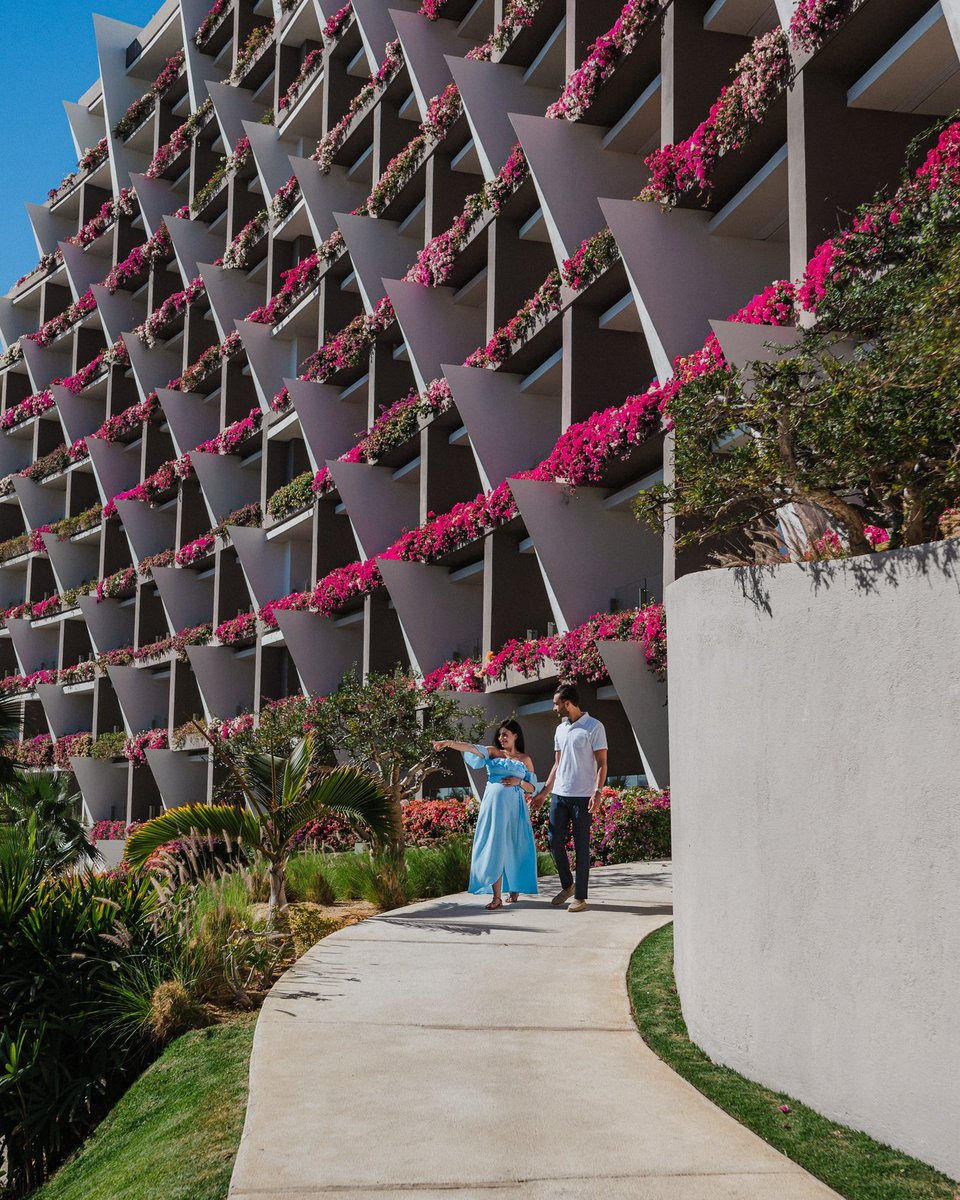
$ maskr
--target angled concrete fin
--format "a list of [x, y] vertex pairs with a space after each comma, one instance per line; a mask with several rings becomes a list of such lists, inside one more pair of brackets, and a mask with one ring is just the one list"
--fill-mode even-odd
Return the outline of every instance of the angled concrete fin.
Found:
[[95, 284], [100, 284], [111, 269], [111, 256], [95, 243], [88, 250], [66, 241], [59, 243], [72, 295], [75, 301]]
[[141, 501], [130, 499], [122, 499], [115, 501], [119, 516], [130, 544], [134, 560], [138, 562], [145, 558], [175, 546], [177, 515], [174, 507], [157, 508]]
[[246, 135], [243, 126], [244, 121], [259, 123], [266, 110], [263, 104], [255, 100], [252, 93], [243, 88], [215, 82], [207, 82], [207, 91], [212, 101], [227, 153], [231, 153], [236, 144]]
[[272, 411], [270, 407], [271, 401], [280, 392], [285, 377], [295, 374], [297, 365], [295, 342], [283, 336], [274, 336], [271, 326], [253, 322], [237, 320], [235, 325], [241, 336], [262, 409], [265, 413]]
[[55, 684], [38, 684], [35, 689], [54, 737], [58, 738], [73, 733], [90, 731], [92, 725], [93, 691], [77, 692], [67, 692], [65, 687]]
[[770, 363], [775, 361], [798, 344], [801, 334], [795, 327], [781, 327], [738, 322], [710, 320], [709, 325], [719, 342], [725, 358], [732, 368], [743, 371], [756, 362]]
[[72, 371], [72, 356], [69, 349], [70, 342], [69, 338], [58, 346], [42, 346], [33, 339], [24, 338], [21, 343], [24, 359], [34, 392], [40, 392], [47, 388], [53, 379], [61, 379], [69, 376]]
[[336, 212], [351, 212], [367, 199], [368, 189], [363, 183], [349, 176], [345, 168], [335, 163], [325, 175], [311, 159], [291, 155], [290, 164], [301, 188], [309, 221], [317, 244], [322, 244], [337, 228]]
[[442, 363], [461, 363], [472, 351], [486, 342], [485, 314], [482, 309], [458, 305], [454, 300], [454, 290], [448, 287], [426, 288], [418, 284], [384, 278], [384, 287], [391, 301], [408, 349], [417, 384], [421, 392], [442, 375]]
[[220, 427], [218, 402], [210, 403], [201, 394], [185, 393], [160, 387], [157, 392], [160, 403], [168, 422], [178, 455], [182, 456], [216, 435]]
[[26, 675], [45, 668], [55, 668], [58, 662], [60, 631], [59, 625], [53, 624], [45, 626], [34, 627], [32, 621], [26, 618], [7, 618], [5, 623], [9, 631], [16, 655], [20, 671]]
[[677, 208], [665, 214], [655, 204], [601, 198], [600, 205], [620, 249], [654, 365], [662, 383], [671, 377], [674, 358], [699, 348], [710, 331], [709, 319], [735, 311], [772, 280], [784, 277], [790, 268], [786, 244], [713, 236], [709, 233], [710, 213]]
[[107, 398], [95, 399], [82, 394], [76, 395], [59, 385], [53, 385], [50, 389], [65, 432], [67, 442], [72, 443], [93, 433], [102, 423], [106, 416]]
[[275, 616], [299, 675], [304, 689], [310, 695], [328, 695], [339, 687], [345, 674], [355, 667], [359, 669], [363, 659], [363, 632], [360, 624], [339, 627], [330, 619], [313, 612], [277, 611]]
[[136, 191], [144, 221], [150, 234], [155, 236], [161, 224], [165, 224], [165, 218], [178, 211], [186, 202], [186, 198], [178, 193], [169, 182], [163, 179], [151, 179], [142, 174], [130, 176]]
[[141, 447], [137, 445], [131, 447], [119, 442], [108, 442], [96, 437], [88, 437], [87, 444], [101, 497], [103, 503], [122, 492], [133, 488], [141, 479]]
[[248, 585], [257, 607], [262, 607], [269, 601], [289, 592], [290, 561], [289, 544], [267, 539], [266, 534], [262, 529], [232, 526], [230, 530], [231, 539]]
[[124, 329], [131, 329], [140, 325], [146, 317], [146, 301], [122, 290], [118, 290], [111, 294], [108, 289], [98, 284], [93, 284], [92, 290], [107, 340], [111, 344], [115, 343], [121, 336]]
[[260, 495], [260, 480], [259, 463], [255, 469], [244, 468], [238, 456], [195, 452], [190, 458], [206, 502], [212, 526], [225, 516], [244, 505], [257, 501]]
[[42, 538], [60, 591], [63, 592], [83, 584], [97, 579], [99, 575], [99, 543], [85, 542], [77, 543], [67, 540], [61, 541], [55, 534], [43, 533]]
[[235, 331], [235, 321], [242, 319], [265, 303], [264, 288], [262, 284], [249, 280], [244, 272], [213, 266], [206, 262], [200, 262], [198, 268], [204, 283], [221, 341]]
[[554, 91], [524, 83], [525, 69], [519, 66], [448, 57], [447, 64], [458, 87], [485, 178], [488, 182], [494, 179], [507, 160], [518, 138], [508, 113], [543, 116], [546, 109], [557, 97]]
[[115, 599], [106, 599], [98, 601], [96, 597], [87, 595], [79, 598], [78, 603], [97, 653], [131, 645], [135, 635], [135, 604], [129, 601], [122, 601]]
[[242, 712], [252, 710], [255, 696], [255, 659], [252, 654], [239, 656], [228, 646], [192, 646], [187, 648], [187, 655], [195, 674], [204, 704], [209, 714], [224, 718], [232, 717]]
[[0, 336], [3, 340], [6, 350], [24, 334], [35, 331], [37, 327], [37, 316], [35, 312], [17, 305], [4, 296], [0, 300]]
[[179, 267], [185, 283], [189, 283], [200, 275], [200, 262], [210, 262], [223, 255], [225, 247], [225, 235], [211, 231], [207, 225], [201, 221], [184, 218], [168, 217], [165, 223], [169, 232]]
[[123, 337], [141, 400], [145, 400], [150, 393], [178, 378], [182, 372], [182, 350], [159, 346], [150, 348], [133, 332], [124, 332]]
[[403, 236], [399, 231], [399, 223], [385, 219], [351, 215], [337, 212], [335, 218], [340, 228], [354, 267], [366, 310], [369, 314], [384, 294], [383, 277], [401, 277], [415, 260], [421, 245], [412, 238]]
[[167, 810], [191, 803], [203, 803], [206, 799], [209, 767], [208, 756], [185, 750], [156, 749], [146, 748], [145, 756], [157, 785], [163, 807]]
[[87, 816], [92, 824], [100, 820], [126, 820], [128, 785], [131, 764], [126, 761], [112, 762], [71, 756], [70, 763], [81, 791]]
[[511, 479], [510, 487], [534, 546], [559, 625], [567, 629], [577, 626], [598, 612], [610, 612], [611, 600], [624, 598], [629, 591], [632, 603], [639, 603], [640, 589], [645, 585], [651, 594], [660, 596], [662, 576], [662, 538], [638, 523], [629, 511], [613, 511], [605, 508], [606, 489], [581, 487], [571, 494], [566, 486], [558, 483]]
[[404, 634], [418, 670], [425, 675], [456, 655], [471, 656], [478, 652], [477, 639], [482, 619], [483, 591], [474, 578], [471, 582], [455, 582], [447, 568], [441, 565], [378, 558], [377, 563], [400, 620]]
[[242, 123], [244, 132], [249, 139], [252, 152], [265, 197], [269, 200], [273, 197], [279, 188], [288, 182], [292, 174], [289, 155], [297, 153], [298, 145], [280, 138], [274, 128], [246, 120]]
[[0, 434], [0, 477], [18, 472], [31, 463], [34, 459], [31, 437], [15, 437], [5, 431]]
[[340, 401], [341, 389], [331, 385], [299, 379], [287, 378], [283, 380], [292, 398], [314, 471], [321, 469], [328, 459], [337, 457], [355, 445], [365, 426], [365, 409], [360, 403]]
[[25, 205], [40, 255], [55, 253], [61, 241], [75, 234], [76, 230], [74, 221], [55, 212], [45, 206], [29, 203]]
[[214, 609], [214, 579], [212, 575], [204, 575], [192, 569], [168, 566], [153, 568], [152, 575], [172, 629], [177, 630], [195, 627], [199, 625], [212, 622]]
[[[142, 31], [139, 26], [95, 14], [93, 18], [102, 89], [106, 130], [112, 130], [134, 100], [143, 94], [143, 81], [127, 74], [127, 49]], [[109, 141], [112, 180], [114, 195], [129, 184], [130, 171], [143, 171], [149, 161], [149, 156], [133, 150], [120, 139], [111, 135]]]
[[462, 58], [476, 43], [458, 36], [456, 22], [441, 18], [435, 21], [424, 20], [419, 14], [391, 8], [389, 13], [400, 39], [421, 118], [425, 119], [430, 101], [441, 94], [453, 79], [446, 57]]
[[335, 461], [326, 463], [346, 509], [363, 556], [367, 559], [376, 552], [384, 549], [399, 537], [404, 530], [417, 527], [419, 520], [419, 487], [408, 481], [397, 481], [391, 468], [367, 464]]
[[636, 642], [605, 640], [597, 643], [602, 657], [634, 733], [649, 786], [660, 789], [669, 787], [669, 750], [667, 692], [666, 685], [647, 666], [643, 648]]
[[181, 0], [179, 7], [186, 61], [191, 111], [195, 111], [208, 96], [208, 82], [213, 81], [221, 81], [228, 77], [229, 69], [215, 65], [213, 58], [203, 52], [197, 47], [194, 39], [198, 28], [210, 9], [210, 5], [204, 0]]
[[132, 735], [156, 727], [167, 727], [169, 716], [170, 687], [169, 678], [159, 677], [149, 670], [128, 665], [124, 666], [109, 666], [107, 670], [110, 681], [117, 696], [128, 734]]
[[48, 525], [65, 517], [65, 508], [66, 492], [46, 487], [30, 479], [18, 476], [13, 479], [13, 488], [22, 509], [28, 529], [34, 529], [41, 525]]
[[646, 182], [649, 174], [640, 157], [603, 148], [603, 140], [607, 131], [602, 127], [511, 113], [510, 118], [528, 160], [558, 264], [575, 254], [583, 241], [600, 231], [608, 223], [598, 201], [598, 195], [629, 199], [638, 194]]
[[444, 364], [443, 372], [450, 385], [454, 401], [467, 429], [488, 489], [516, 472], [532, 469], [551, 452], [561, 431], [560, 399], [523, 392], [523, 376], [496, 371]]
[[[370, 71], [377, 71], [384, 58], [386, 45], [397, 39], [397, 31], [391, 14], [383, 0], [353, 0], [353, 7]], [[415, 14], [419, 6], [417, 0], [402, 0], [391, 4], [391, 11], [401, 10]]]
[[84, 105], [69, 101], [63, 101], [63, 106], [67, 117], [78, 160], [86, 150], [95, 147], [106, 134], [106, 124], [102, 113], [93, 113]]

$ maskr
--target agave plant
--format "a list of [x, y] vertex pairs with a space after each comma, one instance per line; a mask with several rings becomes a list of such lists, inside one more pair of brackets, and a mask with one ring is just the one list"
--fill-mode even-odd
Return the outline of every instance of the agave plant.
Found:
[[278, 909], [286, 907], [285, 883], [286, 867], [296, 833], [305, 825], [331, 812], [365, 827], [377, 841], [388, 841], [394, 833], [390, 801], [378, 782], [359, 769], [346, 767], [328, 771], [318, 766], [315, 741], [311, 732], [295, 743], [289, 754], [257, 753], [235, 754], [227, 748], [219, 752], [247, 806], [193, 804], [170, 810], [140, 827], [127, 841], [126, 858], [133, 866], [142, 865], [152, 853], [168, 842], [181, 837], [210, 836], [240, 843], [262, 855], [268, 866], [270, 886], [268, 922], [272, 924]]

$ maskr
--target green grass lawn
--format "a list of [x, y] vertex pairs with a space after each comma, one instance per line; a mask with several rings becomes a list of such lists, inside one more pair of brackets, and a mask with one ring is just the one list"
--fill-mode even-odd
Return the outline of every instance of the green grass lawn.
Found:
[[251, 1014], [231, 1023], [189, 1033], [174, 1041], [131, 1087], [74, 1157], [36, 1194], [35, 1200], [222, 1200], [226, 1196], [246, 1109], [249, 1060], [256, 1017]]
[[[868, 1137], [829, 1120], [785, 1094], [768, 1090], [713, 1062], [689, 1038], [681, 1010], [673, 976], [673, 926], [669, 923], [645, 939], [634, 952], [627, 976], [634, 1017], [643, 1038], [657, 1055], [715, 1104], [849, 1200], [955, 1200], [960, 1186], [929, 1166]], [[779, 1106], [789, 1106], [785, 1114]]]

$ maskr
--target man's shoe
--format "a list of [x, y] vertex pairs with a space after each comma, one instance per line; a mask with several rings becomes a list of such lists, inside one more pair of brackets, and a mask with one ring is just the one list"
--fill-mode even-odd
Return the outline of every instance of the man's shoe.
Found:
[[572, 886], [563, 889], [554, 896], [551, 901], [552, 906], [559, 907], [563, 905], [570, 897], [574, 891], [574, 886]]
[[569, 912], [579, 912], [587, 909], [588, 905], [586, 900], [577, 898], [569, 906], [567, 910]]

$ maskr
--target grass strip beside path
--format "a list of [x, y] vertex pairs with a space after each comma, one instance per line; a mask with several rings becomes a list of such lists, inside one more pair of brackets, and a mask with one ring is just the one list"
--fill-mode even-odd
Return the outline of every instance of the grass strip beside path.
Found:
[[128, 1090], [86, 1143], [37, 1194], [34, 1200], [144, 1200], [145, 1196], [174, 1200], [222, 1200], [226, 1196], [246, 1109], [249, 1061], [256, 1016], [249, 1015], [232, 1022], [189, 1033], [174, 1041]]
[[673, 925], [668, 923], [646, 938], [633, 953], [627, 978], [634, 1018], [646, 1043], [667, 1064], [725, 1112], [849, 1200], [956, 1200], [960, 1186], [928, 1165], [828, 1119], [785, 1094], [769, 1090], [714, 1062], [688, 1038], [673, 975]]

